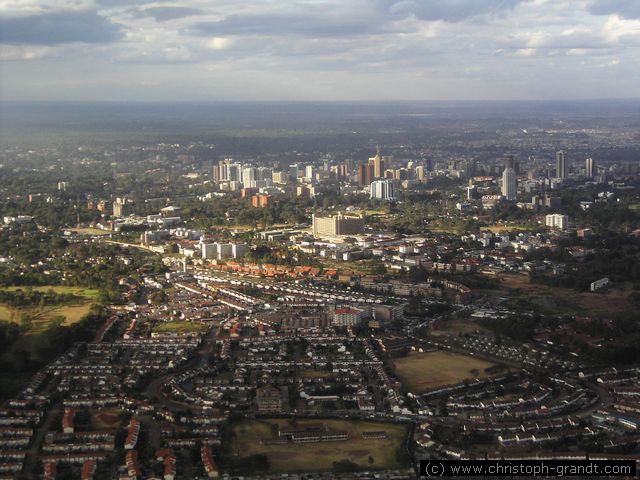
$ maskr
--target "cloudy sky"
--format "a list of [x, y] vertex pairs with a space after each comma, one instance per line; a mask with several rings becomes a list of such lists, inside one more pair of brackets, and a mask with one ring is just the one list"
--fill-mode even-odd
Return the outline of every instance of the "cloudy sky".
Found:
[[347, 100], [564, 99], [640, 97], [640, 0], [159, 0], [0, 0], [0, 98], [4, 100], [142, 100], [146, 101], [261, 100]]

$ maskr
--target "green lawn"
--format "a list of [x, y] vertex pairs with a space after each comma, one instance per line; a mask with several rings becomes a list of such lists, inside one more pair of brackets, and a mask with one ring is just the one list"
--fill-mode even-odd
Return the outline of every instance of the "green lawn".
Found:
[[[297, 425], [302, 426], [308, 423], [315, 424], [322, 423], [333, 429], [348, 431], [349, 438], [345, 441], [323, 442], [300, 444], [289, 443], [279, 444], [269, 444], [269, 441], [276, 438], [272, 430], [273, 425], [287, 426], [288, 419], [270, 419], [265, 421], [245, 420], [234, 426], [233, 454], [243, 457], [255, 454], [262, 454], [268, 457], [272, 473], [314, 471], [328, 471], [332, 469], [333, 463], [345, 459], [355, 463], [364, 469], [386, 469], [401, 468], [405, 466], [399, 463], [396, 454], [398, 450], [403, 448], [409, 428], [403, 424], [392, 424], [360, 421], [315, 419], [311, 420], [297, 420]], [[363, 439], [361, 433], [367, 431], [385, 431], [388, 436], [384, 439]], [[369, 463], [369, 457], [373, 457], [373, 463]]]

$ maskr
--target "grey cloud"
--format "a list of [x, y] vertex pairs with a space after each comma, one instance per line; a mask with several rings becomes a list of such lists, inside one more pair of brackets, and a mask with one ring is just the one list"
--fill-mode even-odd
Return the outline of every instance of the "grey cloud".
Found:
[[0, 18], [0, 41], [9, 44], [22, 44], [53, 45], [78, 42], [87, 43], [108, 43], [118, 41], [123, 35], [121, 27], [94, 12], [65, 12], [47, 13], [23, 17], [5, 18]]
[[108, 8], [113, 7], [133, 6], [140, 5], [144, 5], [152, 3], [155, 3], [155, 0], [96, 0], [97, 5]]
[[331, 16], [296, 14], [256, 15], [229, 15], [224, 20], [209, 22], [201, 22], [193, 25], [190, 30], [192, 34], [209, 36], [216, 35], [294, 35], [322, 37], [335, 37], [368, 35], [380, 30], [379, 26], [372, 25], [358, 18], [350, 18]]
[[468, 18], [484, 14], [504, 12], [527, 0], [367, 0], [363, 3], [347, 4], [338, 8], [322, 10], [301, 11], [300, 5], [293, 3], [290, 10], [277, 13], [253, 14], [232, 14], [219, 21], [196, 23], [189, 32], [198, 35], [296, 35], [314, 37], [351, 37], [382, 33], [400, 33], [397, 27], [393, 27], [393, 20], [405, 18], [412, 15], [422, 20], [444, 20], [450, 22], [458, 22]]
[[622, 17], [630, 19], [635, 19], [640, 18], [640, 1], [636, 0], [592, 0], [588, 8], [590, 13], [597, 15], [604, 15], [617, 14]]
[[182, 18], [190, 16], [200, 15], [204, 13], [202, 10], [190, 7], [172, 6], [160, 6], [156, 7], [150, 7], [139, 10], [139, 14], [152, 17], [157, 21], [163, 22]]
[[458, 22], [473, 17], [484, 14], [499, 13], [513, 8], [527, 0], [404, 0], [400, 1], [384, 0], [374, 0], [379, 6], [385, 8], [392, 14], [412, 14], [421, 19], [431, 21], [441, 20], [449, 22]]

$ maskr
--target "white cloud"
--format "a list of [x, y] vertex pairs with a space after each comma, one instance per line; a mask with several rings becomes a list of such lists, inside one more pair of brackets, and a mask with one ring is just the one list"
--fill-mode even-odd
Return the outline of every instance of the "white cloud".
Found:
[[215, 50], [224, 50], [230, 47], [233, 42], [233, 40], [227, 37], [214, 37], [209, 39], [206, 44], [208, 48]]
[[42, 59], [56, 54], [57, 49], [53, 47], [39, 46], [6, 45], [0, 45], [0, 60], [4, 61], [31, 60]]

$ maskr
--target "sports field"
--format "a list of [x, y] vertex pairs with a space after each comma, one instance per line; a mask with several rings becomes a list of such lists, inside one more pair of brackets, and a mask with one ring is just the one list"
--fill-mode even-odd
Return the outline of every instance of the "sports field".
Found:
[[[297, 420], [297, 426], [322, 423], [332, 429], [348, 431], [348, 440], [342, 441], [307, 443], [269, 443], [278, 437], [274, 432], [276, 425], [287, 426], [289, 419], [270, 419], [265, 421], [248, 420], [242, 421], [234, 427], [233, 454], [243, 457], [255, 454], [267, 455], [271, 466], [270, 471], [280, 473], [286, 472], [319, 471], [332, 470], [333, 463], [346, 459], [366, 469], [388, 469], [404, 467], [396, 459], [396, 452], [404, 446], [408, 429], [407, 425], [345, 420]], [[362, 432], [386, 431], [386, 439], [362, 439]], [[368, 458], [372, 456], [373, 462]]]
[[471, 380], [477, 378], [485, 378], [489, 376], [485, 371], [486, 368], [493, 367], [497, 364], [474, 357], [445, 351], [422, 353], [413, 353], [393, 361], [396, 374], [402, 383], [413, 393], [421, 393], [442, 386], [459, 383], [465, 380]]

